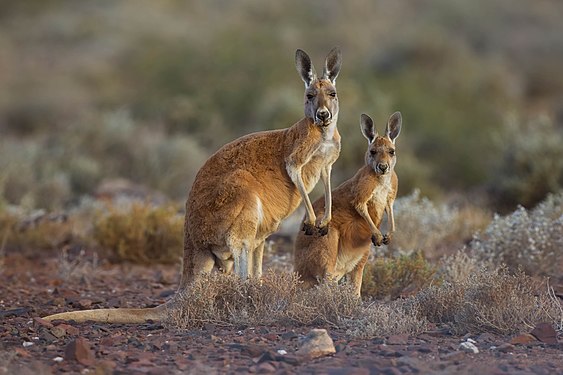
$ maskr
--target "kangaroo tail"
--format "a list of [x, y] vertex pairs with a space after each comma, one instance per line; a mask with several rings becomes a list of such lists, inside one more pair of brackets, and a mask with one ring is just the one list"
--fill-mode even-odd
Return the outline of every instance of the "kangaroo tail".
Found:
[[107, 309], [85, 310], [69, 312], [65, 312], [47, 316], [43, 318], [48, 321], [57, 320], [73, 320], [77, 322], [81, 322], [90, 321], [108, 323], [124, 323], [135, 324], [144, 323], [149, 320], [159, 322], [165, 321], [168, 315], [166, 303], [153, 308], [125, 308]]

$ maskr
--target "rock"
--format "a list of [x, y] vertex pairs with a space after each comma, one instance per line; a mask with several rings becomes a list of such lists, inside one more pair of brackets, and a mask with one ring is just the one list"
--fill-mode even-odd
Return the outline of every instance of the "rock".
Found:
[[91, 350], [89, 342], [83, 338], [77, 338], [66, 346], [64, 358], [67, 360], [75, 360], [84, 365], [89, 366], [93, 364], [95, 359], [94, 352]]
[[288, 332], [284, 332], [281, 336], [282, 339], [287, 340], [292, 340], [298, 337], [298, 335], [293, 331], [286, 331]]
[[510, 343], [514, 345], [520, 344], [521, 345], [529, 344], [537, 341], [536, 337], [528, 333], [524, 333], [514, 337], [511, 339]]
[[305, 357], [312, 359], [317, 358], [336, 353], [333, 341], [325, 329], [314, 329], [309, 332], [309, 334], [302, 339], [300, 343], [300, 347], [296, 353], [298, 356]]
[[495, 349], [498, 350], [500, 352], [506, 353], [514, 351], [515, 347], [513, 344], [509, 343], [504, 343], [500, 345]]
[[254, 362], [258, 364], [260, 364], [264, 362], [274, 361], [276, 360], [276, 356], [274, 355], [269, 351], [265, 351], [260, 357], [253, 359]]
[[79, 334], [80, 333], [79, 329], [73, 326], [66, 324], [62, 323], [64, 324], [59, 324], [55, 327], [60, 327], [60, 328], [65, 330], [67, 335], [75, 336]]
[[19, 307], [21, 308], [17, 308], [8, 310], [0, 310], [0, 317], [4, 318], [9, 317], [16, 317], [26, 315], [30, 310], [30, 308], [24, 307]]
[[266, 351], [267, 353], [267, 349], [268, 348], [257, 345], [249, 344], [250, 345], [242, 346], [241, 349], [241, 353], [248, 356], [252, 358], [257, 358], [264, 354]]
[[409, 335], [407, 334], [401, 334], [399, 335], [392, 335], [388, 337], [387, 342], [388, 345], [406, 345], [408, 342]]
[[461, 351], [455, 351], [446, 354], [440, 357], [442, 360], [453, 361], [457, 361], [462, 359], [465, 358], [465, 352]]
[[267, 373], [271, 373], [276, 371], [276, 368], [272, 363], [268, 362], [264, 362], [259, 364], [256, 366], [256, 373], [260, 374]]
[[48, 328], [53, 328], [53, 324], [50, 322], [41, 318], [37, 317], [33, 318], [33, 320], [41, 326]]
[[56, 326], [50, 329], [51, 334], [55, 336], [57, 338], [61, 338], [65, 336], [66, 334], [66, 330], [64, 329], [65, 328], [60, 326]]
[[551, 324], [547, 323], [538, 323], [532, 331], [531, 334], [540, 341], [547, 344], [552, 345], [556, 345], [557, 341], [556, 332]]
[[472, 343], [468, 341], [464, 342], [463, 342], [459, 345], [459, 349], [460, 349], [466, 352], [475, 354], [479, 353], [479, 349]]

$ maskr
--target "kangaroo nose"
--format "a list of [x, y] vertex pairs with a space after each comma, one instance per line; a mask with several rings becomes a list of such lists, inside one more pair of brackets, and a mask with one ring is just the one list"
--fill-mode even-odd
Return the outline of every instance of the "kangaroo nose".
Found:
[[388, 169], [388, 165], [383, 163], [379, 163], [377, 166], [379, 170], [383, 173], [385, 173]]
[[330, 116], [330, 114], [328, 110], [324, 109], [318, 109], [316, 115], [319, 120], [326, 121]]

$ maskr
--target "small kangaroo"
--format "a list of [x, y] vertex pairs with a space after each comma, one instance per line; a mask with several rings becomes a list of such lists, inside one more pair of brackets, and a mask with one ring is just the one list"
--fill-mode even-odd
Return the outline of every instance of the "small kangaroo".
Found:
[[[315, 233], [326, 234], [331, 217], [331, 169], [340, 152], [340, 135], [337, 128], [339, 106], [335, 83], [341, 67], [341, 51], [334, 47], [326, 58], [322, 76], [318, 77], [308, 55], [300, 49], [296, 50], [295, 59], [296, 68], [305, 84], [304, 105], [305, 117], [287, 129], [258, 132], [244, 136], [225, 145], [209, 158], [197, 174], [187, 200], [184, 233], [183, 271], [178, 292], [182, 291], [203, 274], [209, 273], [215, 268], [225, 272], [235, 271], [241, 278], [261, 277], [264, 242], [267, 236], [276, 231], [281, 221], [291, 214], [303, 200], [307, 213], [303, 228], [307, 235]], [[50, 315], [45, 320], [62, 319], [81, 321], [89, 320], [116, 323], [141, 323], [147, 320], [161, 321], [167, 317], [166, 309], [175, 307], [174, 298], [167, 303], [153, 308], [139, 309], [110, 309], [88, 310]], [[308, 195], [320, 179], [324, 182], [326, 210], [317, 227], [315, 213]]]
[[[369, 116], [362, 113], [360, 123], [362, 132], [368, 141], [368, 148], [365, 157], [365, 165], [350, 179], [344, 182], [333, 191], [332, 219], [327, 236], [305, 236], [300, 232], [296, 239], [294, 253], [294, 269], [301, 277], [305, 287], [310, 287], [324, 279], [339, 281], [345, 274], [355, 288], [356, 293], [360, 298], [363, 270], [368, 258], [370, 242], [377, 246], [390, 243], [395, 227], [393, 212], [393, 206], [398, 186], [398, 178], [394, 170], [396, 159], [395, 141], [400, 132], [402, 120], [400, 112], [396, 112], [389, 118], [384, 136], [378, 135], [373, 122]], [[387, 212], [390, 229], [385, 236], [379, 231], [384, 211]], [[323, 200], [318, 200], [313, 204], [316, 214], [322, 214], [325, 206]]]

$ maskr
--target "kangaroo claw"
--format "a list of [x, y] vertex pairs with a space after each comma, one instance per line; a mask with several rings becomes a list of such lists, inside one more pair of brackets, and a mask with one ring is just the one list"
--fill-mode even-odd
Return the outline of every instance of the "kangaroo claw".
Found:
[[318, 227], [318, 232], [320, 236], [324, 236], [328, 234], [329, 228], [329, 226], [327, 225], [323, 227]]
[[304, 223], [302, 229], [305, 233], [305, 235], [313, 235], [315, 231], [316, 227], [314, 225], [306, 223]]

